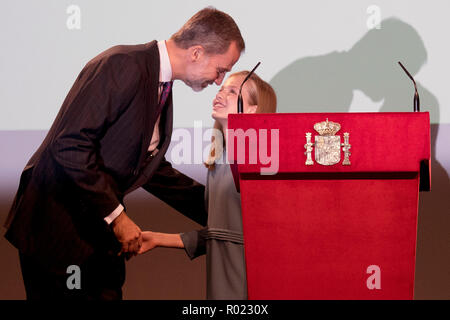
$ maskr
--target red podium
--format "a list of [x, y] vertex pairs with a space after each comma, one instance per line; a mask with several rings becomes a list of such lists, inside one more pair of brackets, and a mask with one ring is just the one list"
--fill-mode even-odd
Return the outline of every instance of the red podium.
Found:
[[241, 195], [249, 299], [413, 299], [418, 201], [419, 190], [427, 191], [430, 187], [430, 126], [429, 113], [309, 113], [305, 114], [237, 114], [229, 116], [228, 156]]

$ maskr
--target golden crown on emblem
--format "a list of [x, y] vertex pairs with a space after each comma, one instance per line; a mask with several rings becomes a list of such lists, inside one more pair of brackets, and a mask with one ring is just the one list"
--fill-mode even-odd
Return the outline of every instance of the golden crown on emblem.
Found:
[[314, 129], [322, 136], [332, 136], [334, 135], [340, 130], [341, 126], [340, 124], [334, 122], [328, 121], [328, 117], [326, 120], [327, 121], [323, 121], [314, 125]]

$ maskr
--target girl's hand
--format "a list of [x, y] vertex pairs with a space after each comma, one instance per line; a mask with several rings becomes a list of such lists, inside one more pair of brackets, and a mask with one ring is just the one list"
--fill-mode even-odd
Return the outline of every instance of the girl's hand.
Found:
[[141, 233], [142, 237], [142, 245], [139, 251], [138, 250], [138, 254], [142, 254], [153, 249], [158, 246], [158, 234], [154, 232], [150, 231], [145, 231]]

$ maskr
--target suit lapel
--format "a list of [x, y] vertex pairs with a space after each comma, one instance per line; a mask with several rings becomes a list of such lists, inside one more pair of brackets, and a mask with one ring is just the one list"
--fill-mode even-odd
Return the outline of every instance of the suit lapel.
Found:
[[145, 79], [144, 91], [145, 98], [144, 115], [143, 122], [144, 120], [143, 130], [141, 137], [142, 144], [139, 158], [138, 167], [135, 169], [140, 169], [144, 160], [145, 160], [146, 154], [151, 141], [154, 126], [157, 119], [156, 113], [158, 102], [158, 96], [159, 76], [160, 64], [159, 53], [156, 41], [150, 42], [147, 57], [147, 76]]
[[162, 144], [160, 150], [153, 160], [144, 167], [148, 148], [150, 144], [155, 123], [157, 119], [158, 93], [160, 63], [159, 52], [156, 40], [148, 44], [147, 60], [146, 64], [147, 68], [147, 75], [144, 80], [144, 94], [145, 98], [143, 131], [141, 135], [141, 139], [142, 143], [139, 158], [138, 167], [134, 169], [135, 174], [132, 180], [134, 180], [129, 188], [124, 193], [128, 193], [136, 189], [146, 183], [153, 173], [158, 167], [164, 157], [170, 143], [173, 125], [173, 119], [172, 92], [168, 97], [166, 105], [161, 114], [161, 119], [160, 126], [164, 126], [161, 135]]

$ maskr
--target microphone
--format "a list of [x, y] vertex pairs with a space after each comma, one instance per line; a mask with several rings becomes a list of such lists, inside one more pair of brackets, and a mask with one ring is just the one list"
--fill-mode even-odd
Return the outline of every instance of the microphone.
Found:
[[413, 82], [415, 88], [414, 101], [414, 112], [420, 112], [420, 102], [419, 95], [417, 89], [416, 83], [414, 79], [411, 75], [406, 69], [400, 61], [399, 60], [399, 64], [408, 76]]
[[240, 87], [237, 104], [237, 113], [243, 113], [243, 105], [242, 92], [242, 88], [244, 84], [254, 72], [260, 64], [262, 62], [258, 62], [256, 66], [253, 69], [246, 77], [242, 83]]

